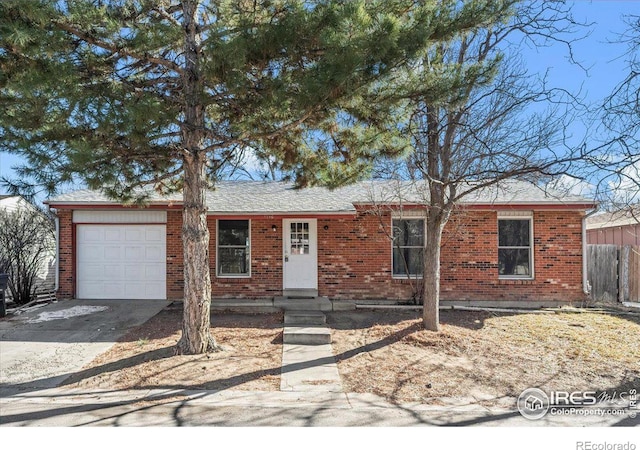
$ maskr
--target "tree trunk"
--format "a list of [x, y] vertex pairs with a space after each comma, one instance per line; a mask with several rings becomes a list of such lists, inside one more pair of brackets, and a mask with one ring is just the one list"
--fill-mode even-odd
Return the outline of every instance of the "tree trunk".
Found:
[[197, 354], [220, 350], [210, 331], [211, 279], [210, 281], [209, 235], [205, 202], [206, 184], [203, 156], [201, 153], [198, 158], [184, 159], [183, 218], [182, 235], [184, 255], [184, 307], [183, 314], [182, 335], [178, 343], [178, 352], [182, 354]]
[[439, 331], [439, 310], [440, 288], [440, 249], [443, 226], [439, 217], [432, 217], [438, 214], [432, 210], [427, 213], [427, 226], [425, 242], [424, 259], [423, 292], [423, 322], [425, 330]]
[[177, 345], [177, 352], [184, 354], [199, 354], [219, 349], [210, 331], [211, 282], [209, 264], [209, 231], [207, 225], [206, 190], [208, 185], [205, 172], [207, 155], [204, 151], [204, 106], [202, 101], [203, 85], [200, 69], [200, 37], [197, 24], [198, 10], [198, 1], [183, 1], [183, 7], [185, 38], [185, 73], [182, 80], [183, 86], [184, 120], [182, 127], [182, 141], [184, 148], [183, 167], [184, 175], [183, 198], [183, 219], [182, 234], [184, 257], [184, 305], [182, 335]]

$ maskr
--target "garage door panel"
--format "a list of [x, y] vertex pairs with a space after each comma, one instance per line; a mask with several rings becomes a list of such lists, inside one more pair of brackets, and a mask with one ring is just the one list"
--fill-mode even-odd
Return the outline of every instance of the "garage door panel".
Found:
[[124, 288], [124, 284], [121, 282], [116, 282], [112, 283], [102, 283], [102, 293], [99, 293], [100, 297], [95, 297], [97, 298], [116, 299], [127, 298], [129, 297], [125, 297]]
[[151, 299], [162, 298], [166, 296], [164, 284], [151, 283], [147, 283], [145, 286], [145, 293], [146, 297]]
[[104, 277], [114, 280], [121, 279], [124, 271], [122, 265], [108, 264], [104, 264], [101, 266], [102, 270], [102, 274], [101, 278], [104, 279]]
[[83, 298], [92, 299], [115, 299], [124, 298], [123, 283], [105, 283], [102, 281], [87, 281], [83, 283], [83, 292], [84, 290]]
[[83, 260], [85, 263], [94, 262], [99, 262], [103, 261], [104, 257], [104, 248], [100, 246], [94, 245], [85, 245], [83, 248]]
[[85, 295], [89, 298], [100, 298], [96, 296], [101, 294], [102, 290], [102, 281], [94, 282], [89, 280], [85, 280], [82, 287]]
[[84, 271], [84, 279], [88, 281], [93, 281], [100, 280], [104, 277], [103, 273], [102, 266], [98, 266], [91, 264], [86, 264]]
[[104, 242], [104, 229], [94, 229], [93, 227], [89, 228], [82, 227], [81, 230], [80, 236], [84, 242], [90, 243], [91, 242]]
[[139, 227], [134, 227], [133, 226], [125, 228], [125, 240], [128, 242], [144, 242], [145, 238], [145, 233], [143, 229], [139, 229]]
[[166, 225], [95, 225], [78, 225], [77, 232], [77, 285], [79, 298], [96, 299], [166, 299]]
[[131, 298], [135, 299], [142, 298], [147, 298], [147, 294], [145, 288], [145, 283], [135, 282], [127, 282], [124, 286], [124, 294], [125, 298]]
[[144, 250], [142, 246], [125, 246], [125, 260], [128, 261], [140, 261], [140, 262], [144, 261]]
[[119, 246], [106, 246], [104, 247], [103, 256], [104, 260], [111, 261], [120, 261], [121, 257], [121, 247]]
[[120, 227], [114, 226], [110, 226], [105, 228], [104, 235], [104, 241], [107, 242], [115, 242], [119, 243], [122, 239], [122, 230], [118, 228]]
[[145, 235], [145, 240], [150, 243], [153, 242], [164, 242], [165, 236], [162, 230], [148, 229], [147, 228]]
[[155, 261], [159, 260], [163, 256], [165, 249], [162, 247], [155, 245], [151, 246], [149, 246], [145, 248], [145, 261]]
[[132, 265], [128, 264], [124, 266], [124, 272], [123, 279], [127, 281], [137, 282], [144, 277], [144, 267], [139, 264]]
[[144, 268], [144, 279], [150, 282], [154, 282], [163, 281], [165, 274], [165, 267], [160, 264], [146, 264]]

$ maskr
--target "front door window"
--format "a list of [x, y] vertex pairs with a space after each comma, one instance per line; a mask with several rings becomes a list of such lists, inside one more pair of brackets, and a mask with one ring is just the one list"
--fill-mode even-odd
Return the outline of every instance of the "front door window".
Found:
[[290, 254], [292, 255], [297, 254], [295, 255], [309, 254], [309, 222], [292, 222], [290, 225]]

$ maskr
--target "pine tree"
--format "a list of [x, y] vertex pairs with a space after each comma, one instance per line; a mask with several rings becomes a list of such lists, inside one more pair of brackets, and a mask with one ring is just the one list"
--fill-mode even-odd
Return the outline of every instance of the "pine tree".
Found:
[[[503, 3], [490, 1], [458, 2], [392, 0], [369, 1], [187, 0], [4, 0], [0, 5], [0, 129], [2, 150], [22, 154], [29, 162], [22, 172], [24, 179], [53, 191], [62, 183], [78, 180], [124, 202], [144, 202], [150, 185], [161, 191], [183, 191], [184, 303], [183, 333], [177, 348], [182, 353], [199, 353], [218, 348], [209, 330], [211, 288], [205, 194], [237, 153], [253, 147], [295, 175], [298, 185], [319, 184], [336, 187], [366, 175], [372, 161], [379, 155], [396, 155], [406, 150], [408, 142], [395, 125], [395, 103], [384, 99], [386, 78], [434, 44], [488, 23], [502, 15]], [[438, 71], [434, 72], [424, 89], [440, 92]]]

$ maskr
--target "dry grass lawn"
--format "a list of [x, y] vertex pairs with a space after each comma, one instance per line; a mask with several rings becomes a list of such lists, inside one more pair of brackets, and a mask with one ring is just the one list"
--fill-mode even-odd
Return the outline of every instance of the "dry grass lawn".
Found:
[[[419, 311], [359, 311], [329, 313], [327, 318], [333, 334], [333, 348], [346, 391], [377, 394], [394, 402], [420, 402], [436, 404], [452, 397], [471, 399], [489, 405], [513, 402], [513, 398], [527, 387], [539, 387], [545, 390], [624, 390], [640, 386], [640, 315], [620, 315], [601, 313], [516, 314], [458, 311], [441, 312], [442, 332], [436, 333], [423, 330]], [[282, 350], [282, 314], [213, 314], [212, 319], [213, 334], [226, 351], [204, 355], [174, 355], [175, 345], [180, 335], [181, 309], [171, 308], [163, 311], [145, 324], [133, 330], [118, 343], [65, 383], [74, 387], [110, 389], [140, 389], [144, 388], [274, 390], [279, 390]]]
[[218, 344], [222, 345], [225, 351], [200, 355], [175, 355], [175, 347], [181, 332], [181, 307], [166, 309], [144, 324], [130, 332], [110, 349], [98, 357], [84, 370], [68, 379], [64, 384], [72, 387], [110, 389], [138, 389], [151, 388], [219, 390], [226, 389], [274, 391], [280, 389], [280, 373], [282, 357], [282, 314], [241, 315], [237, 314], [212, 315], [212, 330]]
[[616, 315], [601, 313], [507, 314], [470, 311], [441, 311], [442, 332], [436, 333], [423, 330], [419, 312], [377, 312], [357, 312], [350, 317], [334, 313], [329, 318], [333, 329], [334, 350], [346, 390], [356, 392], [371, 392], [396, 402], [418, 402], [439, 403], [439, 398], [452, 397], [474, 398], [484, 404], [494, 404], [514, 398], [527, 387], [538, 387], [544, 390], [622, 390], [640, 387], [640, 316]]

